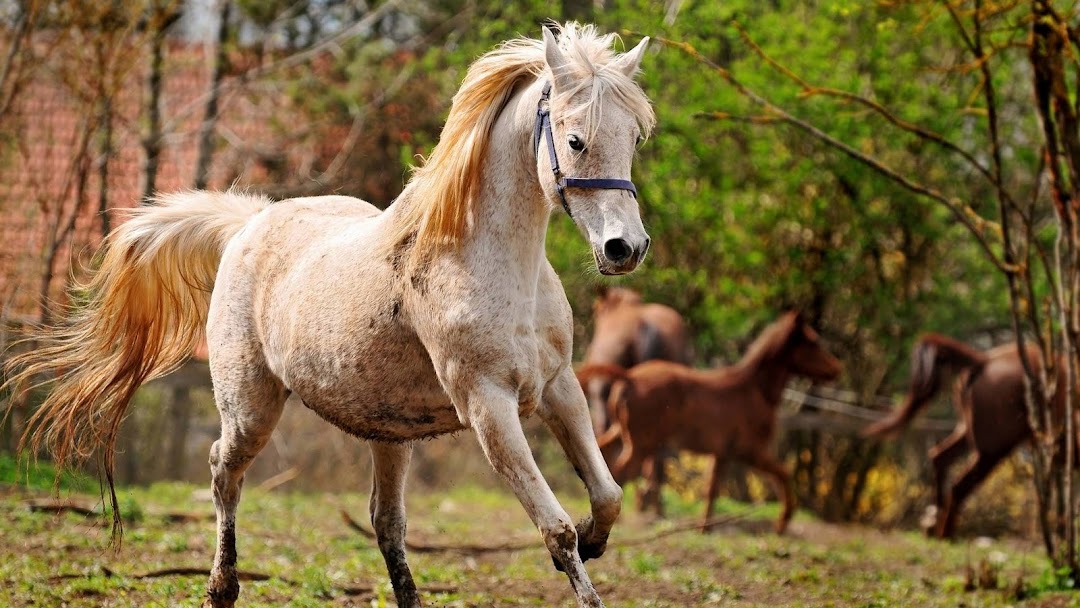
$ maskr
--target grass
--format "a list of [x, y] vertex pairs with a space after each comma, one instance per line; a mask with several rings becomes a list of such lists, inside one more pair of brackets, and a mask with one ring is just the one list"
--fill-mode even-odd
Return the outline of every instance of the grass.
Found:
[[[785, 538], [769, 532], [776, 510], [721, 500], [720, 511], [744, 517], [707, 535], [690, 530], [642, 543], [633, 541], [671, 527], [671, 520], [656, 523], [633, 512], [631, 493], [606, 555], [587, 566], [598, 589], [610, 608], [646, 606], [812, 606], [816, 607], [957, 606], [1080, 606], [1080, 599], [1068, 593], [1044, 591], [1028, 599], [1019, 596], [1062, 585], [1063, 578], [1049, 572], [1036, 545], [1019, 540], [936, 542], [910, 532], [883, 532], [866, 528], [827, 525], [800, 513]], [[55, 476], [48, 469], [17, 473], [10, 462], [0, 461], [0, 606], [198, 606], [205, 592], [205, 576], [175, 576], [141, 579], [132, 576], [166, 568], [209, 566], [216, 540], [211, 508], [203, 488], [173, 483], [119, 489], [125, 510], [140, 516], [128, 521], [121, 550], [110, 549], [108, 524], [100, 517], [30, 512], [25, 501], [50, 495]], [[359, 494], [308, 494], [264, 491], [247, 487], [238, 517], [239, 568], [269, 575], [268, 581], [242, 583], [241, 602], [243, 606], [393, 606], [393, 598], [380, 553], [373, 543], [344, 526], [338, 511], [346, 508], [356, 520], [366, 521], [367, 496]], [[489, 543], [536, 539], [536, 548], [514, 552], [471, 556], [414, 553], [409, 557], [419, 588], [441, 590], [424, 596], [428, 606], [571, 606], [572, 598], [565, 577], [555, 571], [532, 526], [512, 495], [468, 486], [457, 486], [447, 491], [410, 493], [410, 536], [432, 544]], [[99, 501], [96, 481], [73, 477], [61, 483], [61, 497], [81, 504]], [[669, 496], [666, 501], [671, 518], [700, 515], [701, 504]], [[970, 577], [987, 568], [1000, 589], [964, 591]], [[585, 501], [571, 497], [563, 503], [576, 516], [588, 511]], [[177, 513], [192, 516], [176, 522]]]

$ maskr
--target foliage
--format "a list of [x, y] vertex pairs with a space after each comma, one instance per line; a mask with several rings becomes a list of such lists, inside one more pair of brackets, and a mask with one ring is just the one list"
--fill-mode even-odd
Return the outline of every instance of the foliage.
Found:
[[[281, 163], [259, 187], [278, 196], [334, 192], [358, 195], [384, 206], [399, 192], [411, 166], [433, 146], [450, 101], [470, 61], [499, 42], [520, 35], [536, 36], [545, 20], [575, 18], [596, 22], [602, 30], [622, 32], [628, 48], [644, 34], [689, 44], [706, 59], [851, 147], [936, 186], [946, 197], [960, 197], [984, 220], [996, 214], [994, 188], [968, 163], [940, 145], [895, 127], [880, 113], [835, 92], [857, 93], [976, 155], [987, 147], [986, 106], [977, 93], [979, 81], [943, 3], [833, 0], [738, 0], [692, 3], [631, 1], [546, 3], [536, 0], [407, 2], [366, 6], [335, 0], [307, 2], [237, 0], [235, 85], [251, 77], [254, 89], [296, 112], [275, 127], [295, 134], [296, 147], [309, 151], [298, 167]], [[902, 389], [909, 346], [921, 330], [937, 330], [984, 344], [1002, 341], [1011, 332], [1005, 283], [957, 215], [825, 146], [753, 104], [717, 72], [677, 48], [656, 41], [646, 57], [640, 82], [656, 105], [660, 127], [642, 147], [634, 168], [644, 218], [655, 245], [643, 269], [620, 281], [686, 313], [695, 332], [698, 357], [704, 366], [736, 359], [757, 331], [786, 307], [804, 308], [848, 369], [843, 384], [865, 398]], [[801, 502], [831, 518], [845, 519], [869, 512], [857, 491], [880, 452], [849, 435], [812, 433], [794, 436], [788, 444], [797, 466]], [[1038, 123], [1032, 109], [1020, 26], [992, 30], [1002, 140], [1011, 163], [1004, 180], [1017, 192], [1036, 189], [1038, 173]], [[553, 217], [547, 250], [576, 311], [578, 349], [588, 341], [590, 302], [598, 279], [577, 229], [560, 212]], [[89, 54], [61, 75], [67, 80], [89, 72], [100, 91], [120, 83], [85, 67]], [[125, 28], [136, 29], [144, 3], [123, 3]], [[120, 74], [139, 69], [136, 53], [119, 53], [114, 67]], [[377, 23], [338, 40], [338, 32], [385, 9]], [[870, 476], [875, 480], [916, 479], [889, 464]], [[1044, 226], [1035, 237], [1047, 243], [1054, 233]]]

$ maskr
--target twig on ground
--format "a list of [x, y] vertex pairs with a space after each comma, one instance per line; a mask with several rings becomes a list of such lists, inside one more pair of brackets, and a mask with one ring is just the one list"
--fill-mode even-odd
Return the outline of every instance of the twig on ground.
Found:
[[[125, 574], [115, 571], [108, 567], [102, 565], [101, 574], [107, 578], [147, 579], [174, 576], [209, 576], [210, 572], [207, 568], [180, 567], [161, 569], [139, 574]], [[240, 581], [264, 581], [275, 579], [292, 586], [302, 586], [301, 582], [284, 577], [277, 577], [265, 573], [240, 570], [236, 573]], [[373, 593], [377, 590], [374, 585], [350, 585], [335, 588], [342, 593], [351, 596]], [[453, 585], [427, 584], [419, 590], [428, 593], [451, 593], [456, 591], [457, 587]], [[69, 574], [51, 576], [46, 581], [53, 583], [68, 580], [89, 577], [89, 573]]]
[[[516, 551], [540, 546], [542, 543], [537, 540], [519, 541], [492, 545], [458, 544], [453, 545], [445, 544], [428, 544], [406, 539], [405, 544], [406, 549], [418, 553], [433, 553], [450, 552], [464, 554], [473, 554]], [[375, 533], [352, 518], [346, 511], [342, 510], [341, 515], [346, 525], [363, 536], [375, 541]]]
[[32, 512], [61, 513], [70, 512], [89, 517], [101, 514], [97, 511], [92, 508], [62, 500], [54, 499], [32, 499], [25, 502], [28, 509]]
[[[521, 541], [489, 545], [463, 544], [428, 544], [406, 539], [405, 544], [406, 549], [418, 553], [436, 553], [440, 552], [466, 554], [474, 554], [507, 552], [535, 548], [543, 546], [541, 540]], [[712, 517], [703, 524], [700, 520], [687, 520], [675, 523], [669, 527], [640, 537], [608, 541], [609, 546], [627, 546], [643, 544], [665, 537], [691, 530], [709, 529], [715, 526], [732, 523], [745, 519], [754, 513], [750, 513]], [[348, 512], [342, 510], [341, 515], [346, 525], [368, 539], [375, 540], [375, 533], [351, 517]]]
[[[38, 512], [59, 514], [69, 512], [87, 517], [102, 516], [102, 511], [94, 507], [64, 499], [47, 498], [45, 499], [30, 499], [25, 501], [27, 508], [32, 512]], [[212, 513], [166, 512], [164, 513], [149, 513], [151, 517], [158, 516], [171, 523], [186, 523], [212, 520], [216, 516]]]

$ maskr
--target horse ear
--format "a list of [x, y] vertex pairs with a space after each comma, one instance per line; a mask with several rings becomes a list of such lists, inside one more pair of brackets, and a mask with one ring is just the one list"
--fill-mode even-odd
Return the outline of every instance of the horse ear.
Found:
[[554, 80], [553, 85], [556, 90], [566, 90], [570, 88], [572, 84], [570, 74], [570, 62], [560, 47], [554, 33], [546, 26], [542, 28], [543, 32], [543, 37], [545, 57], [546, 62]]
[[796, 309], [788, 311], [787, 316], [791, 319], [790, 328], [790, 333], [788, 337], [789, 340], [793, 340], [805, 334], [803, 328], [806, 328], [805, 316], [802, 310]]
[[639, 70], [642, 59], [650, 39], [646, 36], [631, 50], [623, 54], [614, 60], [613, 65], [631, 79], [635, 78]]

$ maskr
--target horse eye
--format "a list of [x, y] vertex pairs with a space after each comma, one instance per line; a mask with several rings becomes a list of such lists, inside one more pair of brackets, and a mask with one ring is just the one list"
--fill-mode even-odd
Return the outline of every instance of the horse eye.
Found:
[[573, 150], [578, 151], [583, 151], [585, 147], [584, 141], [576, 134], [571, 134], [568, 138], [569, 145]]
[[636, 145], [640, 145], [643, 141], [644, 140], [643, 135], [640, 134], [636, 135], [635, 143]]

